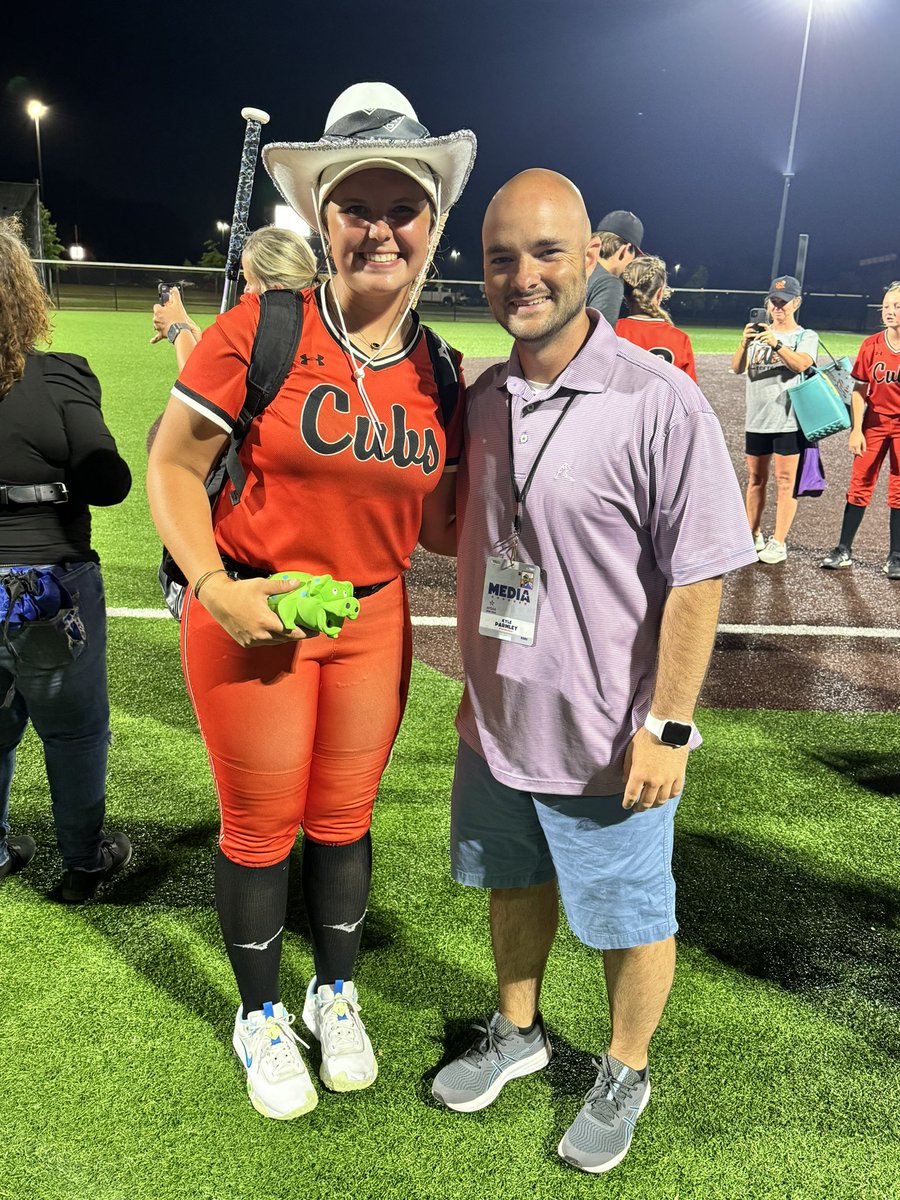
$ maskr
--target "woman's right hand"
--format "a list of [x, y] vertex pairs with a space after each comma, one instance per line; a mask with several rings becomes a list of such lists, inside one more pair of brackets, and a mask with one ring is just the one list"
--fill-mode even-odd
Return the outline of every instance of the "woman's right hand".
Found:
[[[152, 317], [155, 333], [151, 341], [152, 345], [166, 337], [170, 326], [174, 323], [182, 323], [190, 325], [193, 330], [197, 328], [186, 312], [178, 288], [174, 287], [170, 290], [168, 302], [164, 305], [154, 304]], [[199, 339], [199, 330], [197, 330], [197, 335]]]
[[866, 450], [866, 441], [862, 431], [852, 431], [849, 437], [848, 443], [850, 452], [853, 456], [861, 456], [865, 454]]
[[297, 628], [286, 630], [277, 614], [270, 609], [267, 600], [269, 596], [289, 592], [300, 586], [297, 580], [273, 580], [262, 578], [233, 581], [224, 572], [217, 572], [203, 583], [199, 598], [210, 614], [240, 646], [247, 648], [300, 641], [316, 635], [316, 631]]

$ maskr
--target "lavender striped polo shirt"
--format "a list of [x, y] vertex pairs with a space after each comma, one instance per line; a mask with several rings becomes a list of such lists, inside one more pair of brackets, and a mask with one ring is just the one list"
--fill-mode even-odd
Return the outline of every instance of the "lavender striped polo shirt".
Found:
[[[465, 454], [459, 482], [458, 627], [466, 684], [457, 719], [459, 735], [486, 759], [495, 777], [513, 788], [540, 793], [606, 795], [622, 791], [625, 748], [648, 713], [654, 681], [660, 619], [668, 587], [701, 581], [757, 561], [738, 484], [717, 417], [687, 374], [616, 336], [608, 324], [598, 321], [588, 340], [550, 390], [535, 394], [524, 379], [515, 348], [509, 363], [487, 370], [469, 390]], [[541, 603], [534, 646], [526, 646], [479, 635], [478, 626], [486, 558], [512, 533], [514, 506], [508, 458], [508, 403], [512, 406], [516, 478], [519, 489], [566, 400], [574, 393], [575, 398], [539, 464], [527, 498], [518, 557], [541, 567]]]

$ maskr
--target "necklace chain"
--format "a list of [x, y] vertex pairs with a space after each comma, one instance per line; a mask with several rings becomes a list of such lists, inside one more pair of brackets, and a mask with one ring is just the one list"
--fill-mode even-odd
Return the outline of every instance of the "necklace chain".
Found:
[[[358, 340], [363, 342], [372, 350], [377, 352], [383, 350], [388, 346], [399, 340], [400, 344], [403, 345], [404, 331], [406, 324], [406, 319], [403, 324], [387, 342], [374, 341], [369, 338], [359, 330], [352, 332], [348, 331], [348, 335], [351, 340]], [[327, 299], [337, 307], [338, 303], [337, 297], [333, 293], [333, 288], [330, 293], [326, 293]]]

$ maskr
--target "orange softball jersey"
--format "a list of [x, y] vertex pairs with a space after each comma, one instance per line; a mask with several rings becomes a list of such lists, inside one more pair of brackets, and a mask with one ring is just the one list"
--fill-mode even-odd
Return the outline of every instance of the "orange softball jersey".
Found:
[[[278, 395], [251, 427], [239, 453], [248, 480], [236, 505], [227, 482], [215, 506], [213, 518], [218, 549], [238, 562], [267, 571], [298, 569], [348, 580], [360, 587], [390, 579], [408, 568], [418, 537], [423, 499], [434, 489], [444, 470], [454, 470], [461, 452], [464, 408], [464, 385], [458, 352], [449, 350], [459, 381], [459, 399], [445, 428], [429, 352], [421, 325], [413, 313], [414, 331], [401, 350], [366, 368], [364, 386], [382, 431], [382, 450], [355, 382], [348, 347], [325, 305], [322, 288], [304, 290], [302, 335], [294, 363]], [[230, 434], [245, 399], [246, 372], [259, 319], [259, 297], [246, 293], [236, 307], [221, 315], [204, 334], [173, 389], [173, 394]]]

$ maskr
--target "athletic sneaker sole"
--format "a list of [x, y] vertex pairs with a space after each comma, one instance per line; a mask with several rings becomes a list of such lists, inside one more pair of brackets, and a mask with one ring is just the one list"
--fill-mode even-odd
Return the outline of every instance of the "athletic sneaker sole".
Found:
[[332, 1076], [326, 1072], [323, 1064], [319, 1072], [319, 1076], [323, 1084], [331, 1091], [338, 1093], [343, 1093], [363, 1090], [371, 1086], [376, 1081], [378, 1073], [377, 1064], [375, 1066], [375, 1071], [372, 1076], [361, 1079], [352, 1078], [345, 1074], [339, 1074]]
[[[582, 1163], [577, 1156], [578, 1152], [574, 1147], [568, 1148], [566, 1144], [566, 1135], [564, 1135], [557, 1148], [559, 1156], [570, 1165], [586, 1173], [599, 1174], [611, 1170], [625, 1158], [630, 1148], [631, 1142], [617, 1155], [608, 1161], [596, 1166], [589, 1166]], [[649, 1083], [635, 1118], [635, 1123], [649, 1102], [651, 1092]]]
[[552, 1049], [546, 1042], [539, 1051], [525, 1059], [520, 1060], [500, 1073], [488, 1089], [479, 1096], [467, 1101], [448, 1101], [433, 1090], [432, 1094], [437, 1102], [454, 1111], [470, 1113], [482, 1110], [493, 1102], [507, 1082], [536, 1072], [549, 1064], [552, 1057]]
[[289, 1113], [281, 1114], [268, 1109], [261, 1099], [252, 1092], [248, 1083], [248, 1094], [252, 1107], [262, 1115], [270, 1119], [284, 1121], [296, 1119], [311, 1111], [317, 1106], [318, 1098], [316, 1093], [310, 1102]]
[[824, 562], [820, 563], [820, 568], [828, 570], [840, 570], [851, 569], [853, 566], [853, 560], [846, 560], [836, 564], [830, 564]]

